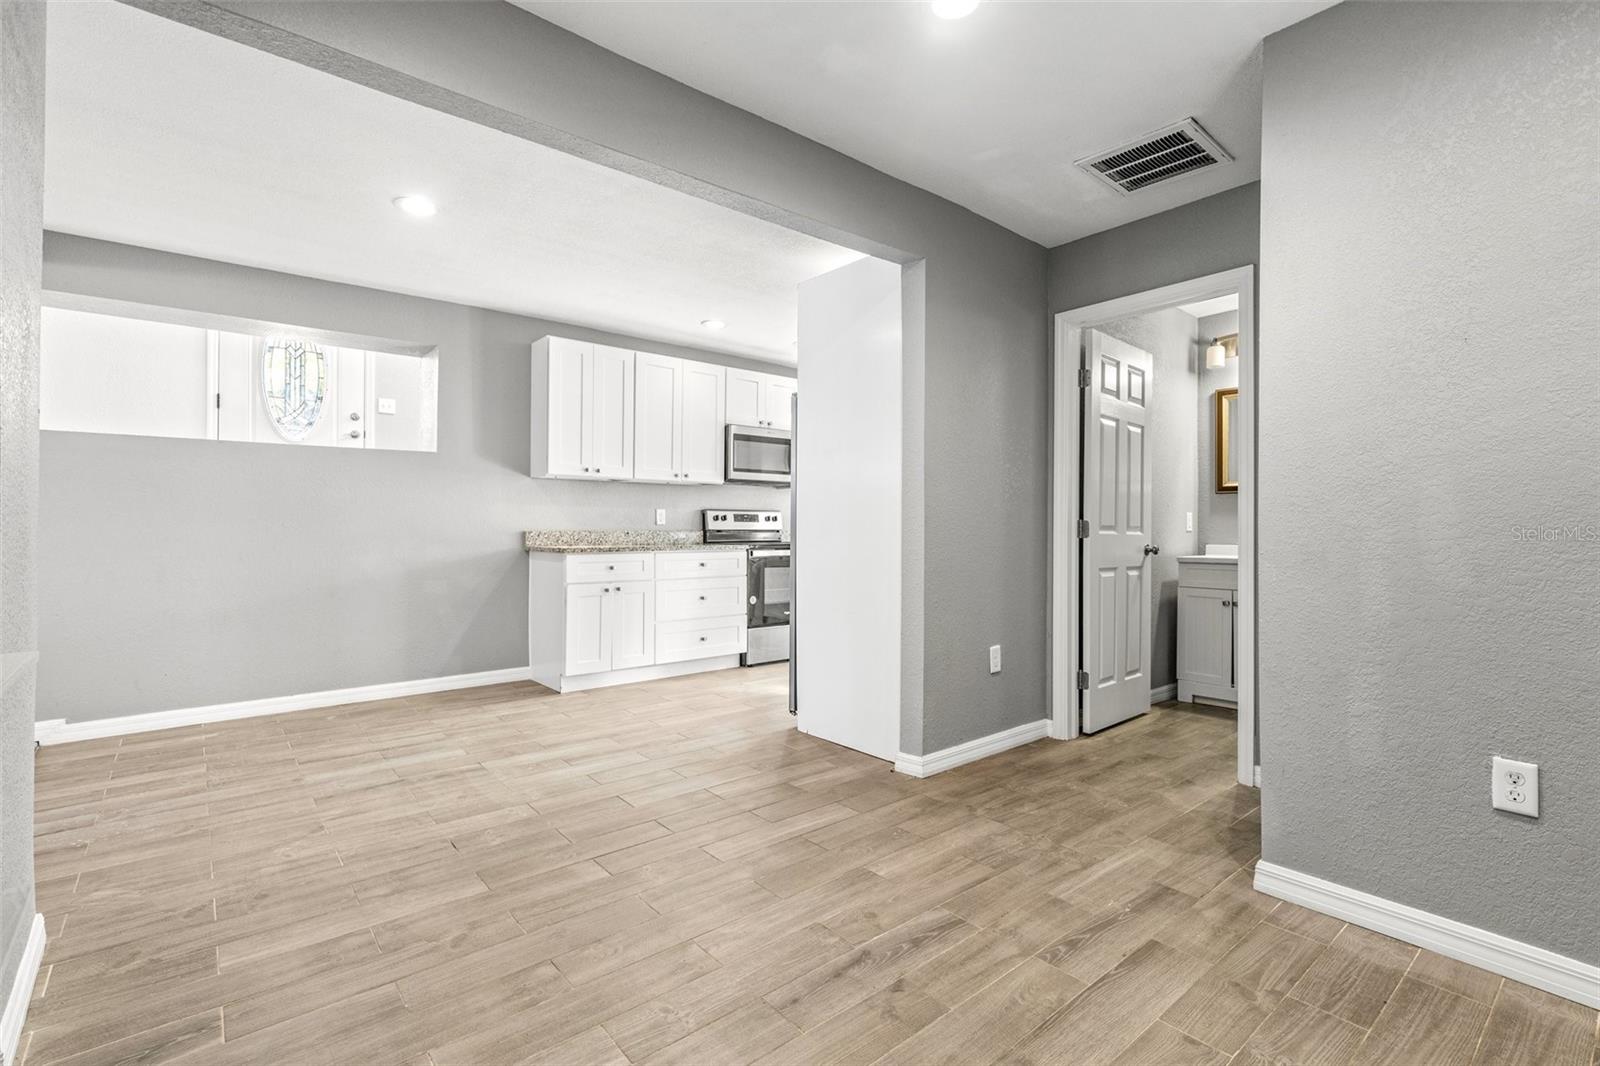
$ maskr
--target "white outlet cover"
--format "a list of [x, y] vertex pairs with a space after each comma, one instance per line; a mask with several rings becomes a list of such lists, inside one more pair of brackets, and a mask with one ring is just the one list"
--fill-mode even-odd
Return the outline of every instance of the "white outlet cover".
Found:
[[666, 525], [666, 509], [657, 509], [655, 513], [655, 520], [657, 526]]
[[991, 674], [1000, 672], [1002, 660], [1002, 650], [1000, 645], [995, 645], [990, 647], [989, 652], [989, 670]]
[[1539, 769], [1537, 764], [1494, 756], [1492, 762], [1492, 804], [1493, 808], [1533, 818], [1539, 817]]
[[397, 413], [397, 404], [395, 399], [391, 397], [380, 397], [377, 401], [377, 410], [379, 414], [385, 414], [392, 415]]

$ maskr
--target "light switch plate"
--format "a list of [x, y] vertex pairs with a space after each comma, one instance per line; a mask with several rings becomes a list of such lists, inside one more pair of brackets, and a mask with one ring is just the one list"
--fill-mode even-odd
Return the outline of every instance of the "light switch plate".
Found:
[[1194, 532], [1194, 512], [1186, 512], [1186, 532]]
[[1492, 762], [1492, 804], [1493, 808], [1533, 818], [1539, 817], [1539, 769], [1537, 764], [1494, 756]]
[[397, 404], [395, 399], [391, 397], [380, 397], [377, 401], [377, 413], [392, 415], [397, 413]]
[[989, 652], [989, 673], [994, 674], [1001, 672], [1002, 654], [1002, 650], [1000, 645], [995, 645], [990, 647]]
[[655, 513], [655, 521], [656, 525], [661, 526], [666, 524], [666, 509], [657, 509]]

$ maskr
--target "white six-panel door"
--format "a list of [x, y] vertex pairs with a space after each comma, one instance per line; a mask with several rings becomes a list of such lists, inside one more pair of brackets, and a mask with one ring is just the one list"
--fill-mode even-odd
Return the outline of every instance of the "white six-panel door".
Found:
[[1082, 731], [1089, 734], [1150, 710], [1151, 606], [1147, 545], [1153, 545], [1151, 523], [1152, 456], [1149, 444], [1149, 407], [1153, 386], [1153, 356], [1092, 329], [1086, 333], [1086, 365], [1089, 370], [1084, 415], [1083, 514], [1089, 524], [1083, 552], [1083, 666], [1089, 680], [1082, 697]]

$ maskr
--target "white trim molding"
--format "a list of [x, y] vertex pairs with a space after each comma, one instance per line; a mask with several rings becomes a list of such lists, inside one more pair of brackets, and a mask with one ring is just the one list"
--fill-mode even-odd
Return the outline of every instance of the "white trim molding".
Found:
[[290, 712], [529, 680], [531, 671], [525, 666], [489, 671], [364, 686], [76, 722], [59, 719], [36, 722], [35, 737], [39, 744], [49, 745]]
[[894, 762], [894, 771], [914, 777], [924, 778], [1049, 736], [1050, 720], [1046, 718], [1011, 728], [921, 756], [900, 752]]
[[0, 1059], [8, 1066], [16, 1062], [16, 1054], [44, 950], [46, 937], [44, 916], [36, 913], [12, 986], [7, 997], [3, 1015], [0, 1019]]
[[1327, 914], [1591, 1007], [1600, 1009], [1600, 968], [1523, 942], [1281, 866], [1263, 861], [1257, 863], [1254, 886], [1257, 891]]

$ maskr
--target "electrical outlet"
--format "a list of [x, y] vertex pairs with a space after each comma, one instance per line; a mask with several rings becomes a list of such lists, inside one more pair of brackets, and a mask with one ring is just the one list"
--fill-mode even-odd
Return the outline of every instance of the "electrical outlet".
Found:
[[394, 398], [386, 397], [380, 397], [377, 401], [377, 413], [382, 414], [393, 415], [397, 413], [397, 403]]
[[657, 508], [655, 512], [655, 525], [662, 526], [666, 524], [666, 510]]
[[989, 648], [989, 672], [993, 674], [1000, 673], [1002, 666], [1002, 650], [1000, 645], [994, 645]]
[[1539, 772], [1537, 764], [1523, 762], [1495, 756], [1492, 761], [1492, 804], [1493, 808], [1533, 818], [1539, 817]]
[[1194, 532], [1194, 512], [1186, 512], [1186, 532]]

